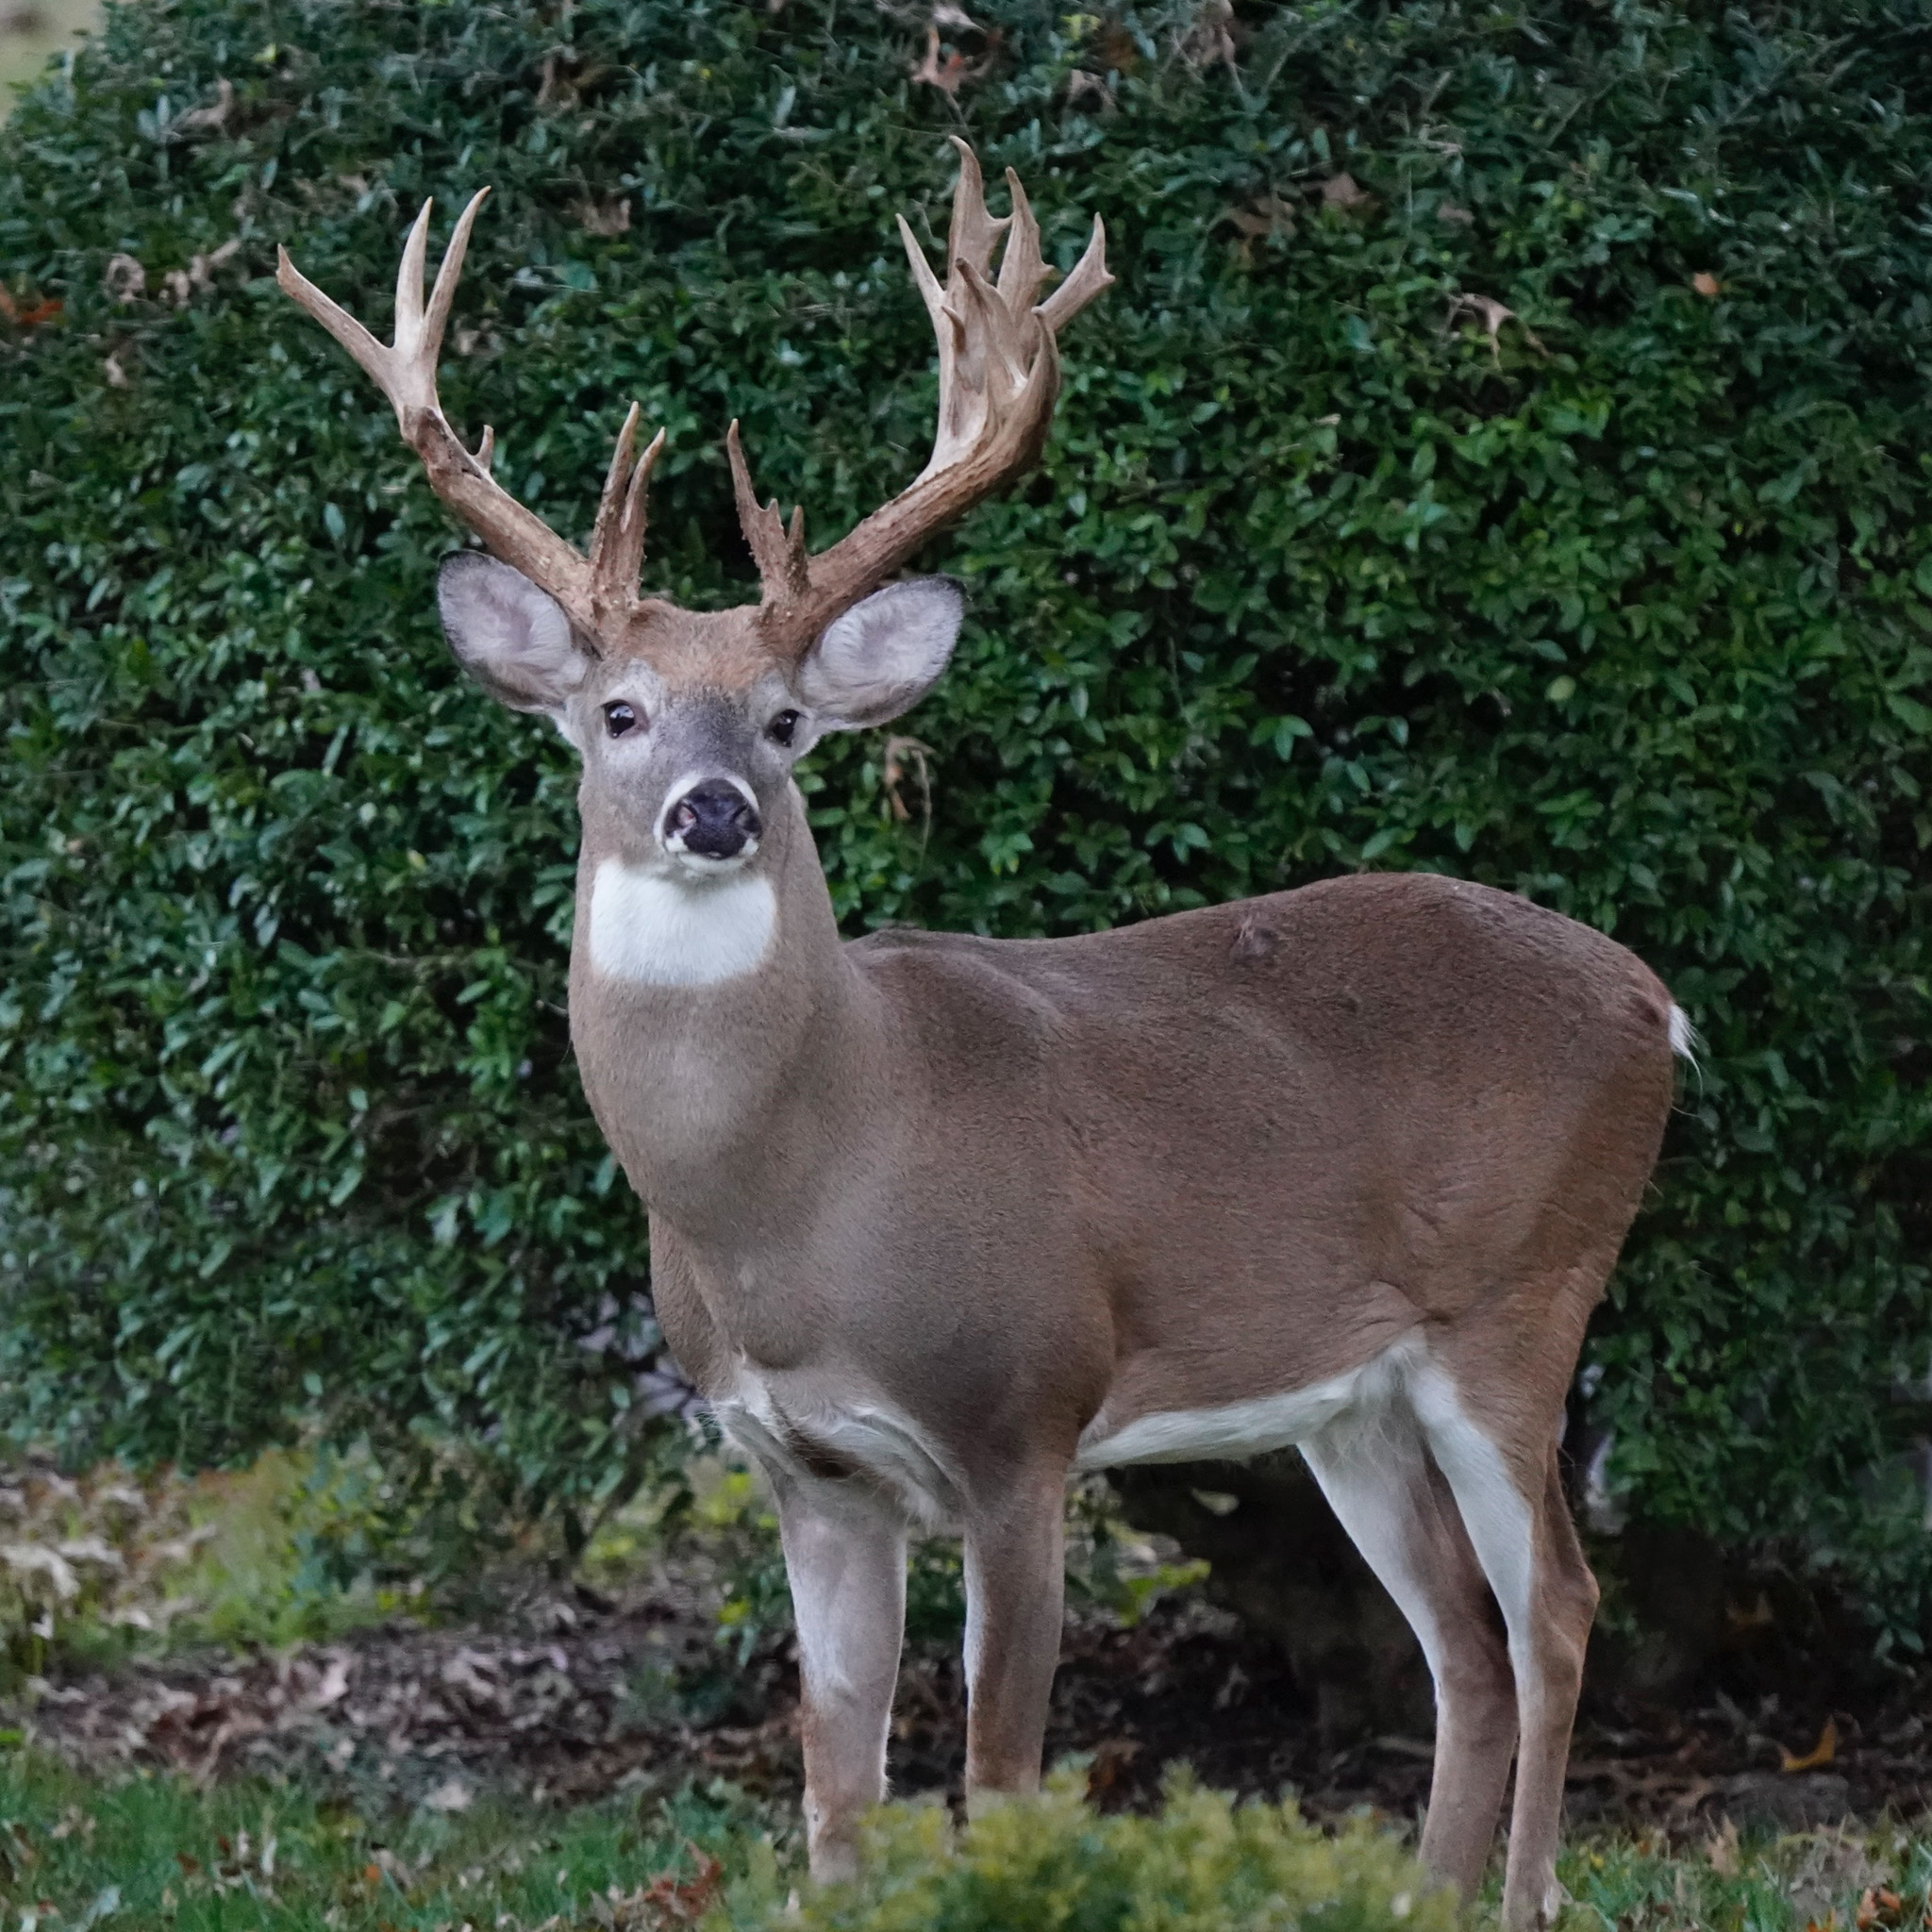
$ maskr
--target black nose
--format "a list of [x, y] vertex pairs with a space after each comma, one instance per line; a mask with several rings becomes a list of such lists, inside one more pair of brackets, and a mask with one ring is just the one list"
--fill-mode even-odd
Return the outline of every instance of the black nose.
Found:
[[672, 808], [666, 822], [667, 836], [680, 840], [685, 852], [720, 859], [734, 858], [761, 833], [761, 820], [754, 805], [733, 785], [724, 779], [708, 779], [691, 788]]

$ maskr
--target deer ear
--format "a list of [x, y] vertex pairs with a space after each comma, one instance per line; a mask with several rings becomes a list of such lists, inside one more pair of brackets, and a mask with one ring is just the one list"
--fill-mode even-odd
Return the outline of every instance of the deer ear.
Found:
[[820, 729], [858, 728], [882, 724], [913, 707], [938, 680], [952, 654], [964, 615], [962, 588], [952, 578], [934, 576], [891, 584], [858, 602], [829, 625], [801, 663], [796, 683]]
[[560, 716], [565, 702], [588, 672], [590, 659], [576, 644], [563, 608], [515, 568], [478, 552], [460, 552], [445, 559], [438, 575], [438, 605], [446, 639], [458, 661], [493, 696], [511, 708]]

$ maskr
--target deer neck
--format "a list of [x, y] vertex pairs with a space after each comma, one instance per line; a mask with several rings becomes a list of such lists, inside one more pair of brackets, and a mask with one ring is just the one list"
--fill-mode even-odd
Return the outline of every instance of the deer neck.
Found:
[[624, 832], [586, 811], [571, 970], [571, 1030], [588, 1099], [606, 1138], [647, 1208], [698, 1242], [738, 1244], [785, 1222], [839, 1141], [867, 1039], [867, 989], [841, 948], [830, 896], [799, 794], [791, 788], [751, 865], [719, 879], [688, 880], [630, 854]]

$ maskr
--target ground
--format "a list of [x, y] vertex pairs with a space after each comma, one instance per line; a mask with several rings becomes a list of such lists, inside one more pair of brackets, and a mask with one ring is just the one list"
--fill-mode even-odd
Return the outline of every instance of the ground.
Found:
[[[292, 1777], [358, 1802], [462, 1809], [481, 1794], [572, 1803], [722, 1776], [756, 1797], [793, 1805], [801, 1779], [793, 1729], [796, 1668], [783, 1635], [763, 1641], [741, 1670], [722, 1647], [714, 1586], [662, 1567], [621, 1600], [581, 1588], [529, 1588], [480, 1624], [433, 1627], [394, 1620], [320, 1645], [246, 1656], [207, 1650], [131, 1670], [64, 1673], [23, 1697], [14, 1716], [30, 1739], [89, 1771], [148, 1765], [201, 1779], [245, 1774]], [[1049, 1757], [1088, 1756], [1092, 1793], [1106, 1806], [1151, 1804], [1166, 1767], [1187, 1761], [1205, 1783], [1249, 1796], [1295, 1790], [1309, 1813], [1332, 1819], [1367, 1805], [1393, 1821], [1412, 1822], [1426, 1794], [1429, 1747], [1424, 1737], [1381, 1736], [1339, 1752], [1321, 1749], [1303, 1704], [1277, 1656], [1191, 1592], [1175, 1593], [1132, 1625], [1097, 1612], [1070, 1617], [1049, 1734]], [[1742, 1828], [1797, 1830], [1932, 1810], [1932, 1730], [1920, 1716], [1924, 1687], [1904, 1678], [1857, 1710], [1816, 1707], [1801, 1694], [1760, 1696], [1748, 1710], [1717, 1690], [1675, 1714], [1596, 1713], [1580, 1727], [1569, 1779], [1572, 1825], [1709, 1834], [1727, 1818]], [[894, 1788], [904, 1794], [958, 1790], [964, 1750], [964, 1686], [952, 1644], [931, 1641], [909, 1650], [894, 1722]]]
[[[38, 1464], [0, 1490], [5, 1573], [25, 1591], [62, 1551], [98, 1578], [67, 1601], [56, 1641], [28, 1594], [12, 1603], [4, 1656], [39, 1666], [0, 1711], [0, 1928], [37, 1932], [117, 1922], [192, 1931], [461, 1932], [692, 1924], [715, 1857], [724, 1927], [764, 1924], [732, 1890], [762, 1882], [780, 1906], [800, 1872], [796, 1675], [773, 1527], [748, 1474], [701, 1457], [687, 1465], [692, 1502], [670, 1524], [648, 1499], [593, 1543], [575, 1582], [556, 1582], [532, 1551], [514, 1568], [454, 1580], [432, 1619], [428, 1593], [305, 1598], [297, 1544], [367, 1491], [374, 1466], [280, 1454], [235, 1475], [134, 1480], [110, 1468], [74, 1480]], [[1932, 1807], [1932, 1737], [1918, 1715], [1928, 1683], [1844, 1670], [1829, 1679], [1770, 1652], [1674, 1706], [1589, 1710], [1572, 1765], [1566, 1879], [1580, 1904], [1561, 1932], [1613, 1925], [1649, 1932], [1796, 1932], [1931, 1925], [1932, 1843], [1917, 1824]], [[1175, 1770], [1242, 1798], [1293, 1795], [1319, 1824], [1369, 1819], [1411, 1842], [1428, 1782], [1426, 1722], [1333, 1749], [1277, 1649], [1205, 1596], [1200, 1570], [1105, 1517], [1084, 1493], [1072, 1510], [1069, 1613], [1047, 1742], [1104, 1811], [1152, 1813]], [[892, 1729], [894, 1790], [918, 1802], [958, 1800], [965, 1744], [956, 1555], [935, 1543], [912, 1563], [910, 1642]], [[375, 1614], [397, 1601], [426, 1607], [423, 1618]]]
[[[768, 1898], [798, 1882], [795, 1673], [783, 1634], [768, 1636], [741, 1667], [722, 1647], [717, 1586], [663, 1566], [621, 1600], [571, 1587], [531, 1587], [470, 1625], [392, 1621], [282, 1652], [206, 1650], [117, 1669], [62, 1669], [15, 1700], [16, 1748], [0, 1751], [0, 1908], [25, 1932], [141, 1924], [194, 1932], [341, 1927], [347, 1932], [577, 1932], [692, 1924], [711, 1907], [718, 1927], [766, 1924], [740, 1896], [762, 1871]], [[1901, 1681], [1892, 1696], [1836, 1713], [1766, 1698], [1751, 1713], [1721, 1697], [1641, 1726], [1592, 1720], [1578, 1737], [1563, 1876], [1576, 1901], [1559, 1932], [1895, 1932], [1931, 1923], [1932, 1844], [1898, 1823], [1925, 1812], [1932, 1754], [1916, 1687]], [[1177, 1591], [1131, 1625], [1093, 1611], [1070, 1618], [1048, 1749], [1086, 1756], [1089, 1789], [1103, 1807], [1152, 1807], [1167, 1770], [1186, 1761], [1205, 1783], [1252, 1796], [1292, 1787], [1320, 1822], [1367, 1812], [1398, 1832], [1411, 1830], [1427, 1779], [1424, 1740], [1388, 1736], [1326, 1754], [1274, 1657], [1192, 1592]], [[909, 1654], [894, 1727], [895, 1779], [901, 1794], [957, 1792], [963, 1752], [963, 1693], [951, 1644], [931, 1641]]]

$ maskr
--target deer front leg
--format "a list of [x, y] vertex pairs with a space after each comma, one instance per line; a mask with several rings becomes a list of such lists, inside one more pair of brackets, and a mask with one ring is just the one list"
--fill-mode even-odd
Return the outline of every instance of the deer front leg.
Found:
[[1029, 1478], [974, 1512], [965, 1528], [964, 1557], [967, 1613], [965, 1641], [969, 1707], [966, 1795], [969, 1814], [989, 1799], [1038, 1790], [1049, 1698], [1060, 1647], [1064, 1589], [1063, 1554], [1064, 1472], [1057, 1470]]
[[802, 1740], [806, 1776], [805, 1812], [810, 1875], [821, 1883], [849, 1877], [858, 1870], [859, 1819], [885, 1797], [887, 1740], [904, 1629], [907, 1533], [903, 1521], [873, 1494], [828, 1482], [780, 1489], [780, 1528], [797, 1634], [802, 1681]]

